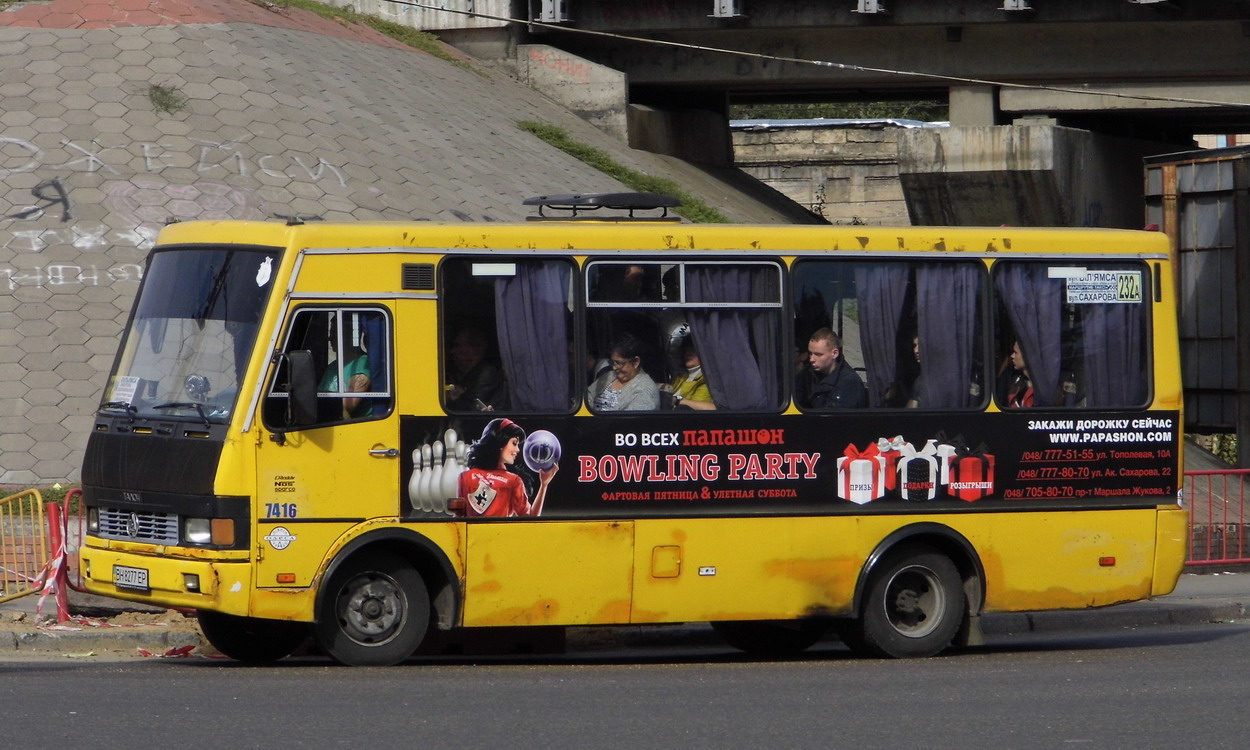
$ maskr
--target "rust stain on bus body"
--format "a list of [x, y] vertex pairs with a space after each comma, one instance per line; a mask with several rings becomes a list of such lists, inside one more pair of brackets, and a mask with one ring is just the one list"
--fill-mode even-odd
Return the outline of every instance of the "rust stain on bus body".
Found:
[[560, 611], [559, 602], [554, 599], [541, 599], [536, 601], [529, 607], [515, 607], [503, 609], [492, 613], [488, 619], [493, 626], [508, 624], [521, 625], [547, 625], [554, 624], [555, 618]]

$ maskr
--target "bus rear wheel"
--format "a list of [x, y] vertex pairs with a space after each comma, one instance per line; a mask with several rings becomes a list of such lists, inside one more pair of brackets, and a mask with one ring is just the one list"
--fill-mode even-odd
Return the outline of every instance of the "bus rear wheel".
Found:
[[951, 644], [965, 613], [965, 596], [958, 570], [947, 556], [927, 545], [915, 545], [888, 556], [870, 576], [861, 618], [847, 644], [873, 655], [894, 658], [916, 658], [937, 655]]
[[374, 553], [346, 561], [332, 576], [323, 591], [318, 619], [314, 624], [314, 633], [321, 648], [335, 660], [349, 666], [386, 666], [398, 663], [412, 655], [427, 633], [431, 609], [427, 588], [419, 573], [403, 559], [390, 553]]
[[231, 615], [212, 611], [198, 610], [196, 616], [200, 629], [206, 640], [223, 655], [242, 662], [256, 664], [270, 663], [287, 657], [303, 644], [309, 637], [308, 623], [303, 623], [263, 619]]

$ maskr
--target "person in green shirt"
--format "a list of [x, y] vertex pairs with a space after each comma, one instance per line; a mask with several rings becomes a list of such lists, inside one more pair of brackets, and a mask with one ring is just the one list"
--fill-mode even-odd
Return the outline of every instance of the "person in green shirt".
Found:
[[[371, 378], [367, 353], [362, 348], [364, 343], [362, 334], [360, 345], [345, 344], [343, 375], [348, 387], [340, 389], [338, 359], [332, 360], [328, 365], [320, 381], [318, 390], [322, 393], [359, 393], [371, 391]], [[345, 420], [366, 417], [371, 413], [372, 405], [368, 399], [357, 397], [340, 398], [341, 417]], [[337, 349], [338, 345], [337, 326], [331, 325], [331, 346]]]

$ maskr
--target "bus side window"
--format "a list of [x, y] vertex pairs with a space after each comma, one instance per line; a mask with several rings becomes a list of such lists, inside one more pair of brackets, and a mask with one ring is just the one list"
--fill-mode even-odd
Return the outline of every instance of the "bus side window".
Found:
[[1150, 382], [1148, 348], [1148, 301], [1142, 289], [1149, 289], [1148, 271], [1142, 263], [1068, 263], [999, 261], [993, 268], [996, 303], [996, 346], [999, 359], [996, 398], [1001, 407], [1140, 407], [1147, 401]]
[[264, 408], [264, 417], [267, 424], [285, 427], [295, 426], [309, 427], [382, 417], [390, 413], [392, 404], [390, 384], [390, 321], [383, 311], [373, 308], [303, 308], [295, 311], [285, 338], [284, 352], [288, 354], [299, 352], [311, 360], [316, 384], [316, 414], [311, 423], [289, 424], [287, 360], [281, 361]]
[[523, 412], [569, 412], [577, 403], [573, 370], [570, 286], [573, 275], [571, 261], [520, 259], [513, 260], [450, 258], [441, 263], [440, 328], [443, 367], [440, 389], [445, 410], [452, 413], [486, 411]]
[[[646, 261], [597, 261], [587, 268], [587, 402], [592, 411], [615, 411], [621, 408], [760, 411], [779, 409], [787, 373], [781, 334], [781, 266], [774, 262]], [[621, 391], [638, 373], [646, 377], [629, 387], [624, 403], [608, 390], [616, 379]], [[634, 393], [646, 390], [646, 398], [633, 398]]]
[[804, 356], [811, 335], [830, 329], [840, 337], [842, 366], [850, 367], [866, 384], [868, 408], [976, 409], [984, 403], [983, 387], [985, 364], [982, 324], [985, 267], [976, 261], [877, 261], [873, 262], [806, 260], [795, 265], [794, 286], [796, 401], [801, 408], [814, 406], [805, 399], [804, 378], [813, 379], [811, 357]]

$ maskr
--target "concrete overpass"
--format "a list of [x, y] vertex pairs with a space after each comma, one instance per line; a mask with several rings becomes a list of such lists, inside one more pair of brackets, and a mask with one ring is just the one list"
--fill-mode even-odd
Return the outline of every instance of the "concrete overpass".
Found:
[[[628, 77], [631, 103], [721, 108], [728, 102], [913, 98], [949, 99], [951, 123], [957, 126], [1000, 126], [1028, 116], [1054, 117], [1058, 124], [1114, 135], [1187, 145], [1193, 132], [1250, 128], [1250, 1], [1015, 0], [744, 0], [733, 3], [741, 15], [715, 18], [714, 10], [726, 0], [566, 0], [570, 20], [557, 27], [610, 35], [591, 35], [533, 26], [525, 34], [621, 71]], [[617, 37], [650, 38], [691, 47], [661, 46]], [[743, 56], [706, 51], [709, 47], [744, 52]], [[805, 64], [799, 60], [841, 63], [851, 67]], [[856, 12], [883, 4], [889, 12]], [[928, 76], [903, 75], [889, 71], [924, 73]]]
[[638, 147], [694, 161], [726, 164], [733, 158], [727, 120], [730, 104], [749, 102], [929, 99], [949, 102], [951, 129], [912, 131], [900, 137], [899, 170], [911, 222], [942, 224], [1090, 225], [1134, 227], [1143, 226], [1142, 158], [1190, 149], [1196, 133], [1250, 132], [1250, 0], [649, 0], [335, 0], [431, 31], [476, 56], [505, 61], [566, 105]]

